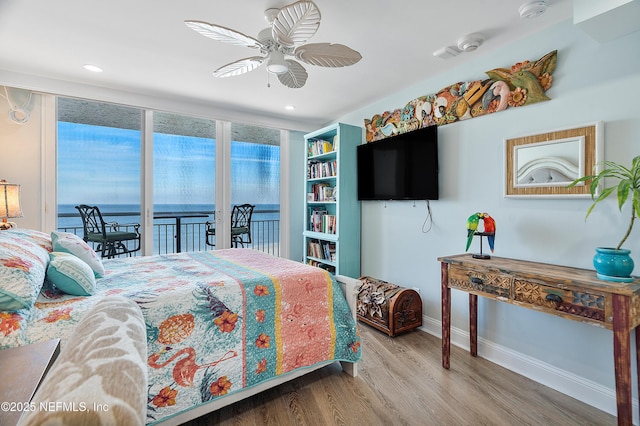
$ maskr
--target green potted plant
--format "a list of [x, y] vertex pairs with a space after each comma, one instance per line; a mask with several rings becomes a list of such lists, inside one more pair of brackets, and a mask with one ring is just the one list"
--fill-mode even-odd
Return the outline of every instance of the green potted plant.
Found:
[[[634, 263], [630, 256], [630, 250], [621, 248], [631, 233], [636, 217], [640, 216], [640, 156], [636, 156], [633, 160], [630, 169], [612, 161], [603, 161], [603, 167], [597, 174], [582, 177], [572, 182], [568, 187], [572, 187], [580, 183], [590, 181], [590, 193], [594, 201], [586, 213], [585, 221], [598, 203], [614, 193], [617, 195], [618, 205], [620, 212], [628, 200], [631, 200], [631, 214], [628, 228], [616, 248], [602, 247], [596, 248], [596, 254], [593, 261], [598, 277], [609, 281], [626, 282], [632, 281], [631, 273], [634, 267]], [[606, 178], [617, 183], [605, 188], [596, 196], [600, 183]]]

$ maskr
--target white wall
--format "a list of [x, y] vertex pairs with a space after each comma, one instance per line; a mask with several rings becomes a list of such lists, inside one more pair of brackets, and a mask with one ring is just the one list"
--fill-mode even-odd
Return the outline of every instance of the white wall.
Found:
[[[640, 90], [640, 57], [637, 53], [640, 37], [638, 32], [606, 44], [598, 44], [569, 21], [457, 68], [342, 117], [338, 121], [363, 126], [363, 119], [384, 111], [402, 107], [411, 99], [432, 93], [455, 82], [482, 79], [486, 70], [508, 66], [525, 59], [534, 60], [557, 48], [558, 58], [553, 87], [546, 93], [553, 100], [439, 127], [440, 200], [430, 202], [435, 224], [429, 233], [422, 232], [427, 210], [422, 202], [362, 202], [362, 274], [373, 276], [408, 287], [418, 287], [423, 298], [426, 327], [436, 334], [440, 334], [440, 267], [436, 257], [464, 252], [466, 237], [465, 223], [468, 216], [477, 211], [488, 211], [497, 222], [495, 255], [592, 269], [593, 247], [615, 245], [627, 228], [629, 210], [620, 215], [613, 201], [597, 207], [585, 223], [584, 215], [591, 202], [587, 199], [515, 199], [503, 197], [504, 139], [603, 120], [604, 124], [604, 159], [630, 164], [632, 156], [640, 155], [640, 117], [637, 100]], [[615, 414], [612, 332], [603, 329], [480, 298], [479, 305], [480, 354]], [[466, 293], [452, 291], [452, 323], [458, 343], [468, 345], [464, 333], [468, 331], [468, 298]], [[627, 244], [637, 265], [635, 273], [640, 274], [640, 227], [635, 228]]]
[[20, 226], [36, 229], [41, 229], [41, 183], [42, 179], [41, 132], [40, 122], [41, 120], [40, 95], [33, 95], [29, 105], [31, 116], [28, 122], [24, 124], [18, 124], [10, 120], [8, 115], [9, 109], [9, 104], [4, 95], [4, 88], [0, 86], [2, 97], [0, 97], [0, 179], [5, 179], [8, 183], [21, 184], [21, 205], [24, 217], [9, 220]]

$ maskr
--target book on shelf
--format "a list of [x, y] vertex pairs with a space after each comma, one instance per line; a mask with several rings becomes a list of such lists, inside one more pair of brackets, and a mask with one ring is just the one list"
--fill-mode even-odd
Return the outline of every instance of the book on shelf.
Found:
[[310, 208], [309, 219], [309, 230], [311, 231], [332, 234], [337, 234], [337, 216], [329, 213], [324, 207], [316, 207]]
[[316, 156], [331, 152], [335, 151], [334, 150], [333, 142], [325, 140], [319, 139], [309, 139], [308, 144], [308, 157]]
[[307, 256], [322, 260], [335, 261], [336, 246], [335, 242], [324, 241], [316, 239], [309, 239], [308, 243], [307, 252]]
[[331, 274], [335, 274], [336, 270], [335, 266], [325, 264], [321, 262], [310, 260], [308, 263], [309, 265], [317, 267], [326, 270]]
[[327, 214], [322, 217], [323, 224], [322, 222], [322, 232], [330, 234], [336, 234], [336, 223], [337, 225], [336, 215], [331, 215]]
[[335, 194], [335, 187], [325, 182], [321, 182], [323, 183], [318, 183], [311, 185], [311, 193], [314, 193], [313, 201], [332, 201], [330, 202], [336, 201]]
[[309, 230], [316, 232], [322, 232], [322, 226], [323, 216], [329, 214], [324, 207], [315, 207], [310, 209], [309, 218]]
[[307, 177], [310, 179], [324, 178], [329, 177], [336, 177], [337, 162], [335, 160], [333, 161], [319, 162], [315, 161], [309, 162], [308, 165]]

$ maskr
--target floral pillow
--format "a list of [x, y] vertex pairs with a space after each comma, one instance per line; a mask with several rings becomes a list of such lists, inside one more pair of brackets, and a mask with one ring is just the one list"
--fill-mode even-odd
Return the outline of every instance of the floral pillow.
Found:
[[69, 253], [79, 258], [87, 264], [93, 271], [96, 277], [102, 277], [105, 273], [104, 267], [100, 258], [92, 248], [83, 240], [75, 234], [58, 231], [53, 231], [51, 235], [53, 251]]
[[13, 311], [31, 308], [37, 297], [43, 285], [47, 266], [49, 261], [49, 254], [46, 249], [14, 232], [0, 231], [0, 310], [7, 311]]
[[18, 236], [35, 244], [42, 247], [49, 252], [53, 251], [51, 235], [47, 233], [40, 231], [23, 228], [14, 228], [4, 231], [16, 236]]

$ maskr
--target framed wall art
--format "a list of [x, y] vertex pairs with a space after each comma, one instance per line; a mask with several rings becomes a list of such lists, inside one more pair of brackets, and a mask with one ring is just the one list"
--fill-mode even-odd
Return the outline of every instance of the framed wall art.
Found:
[[535, 134], [512, 138], [505, 140], [505, 197], [591, 197], [588, 183], [566, 188], [569, 184], [577, 178], [596, 173], [603, 159], [603, 122], [596, 122], [577, 127], [561, 129]]

